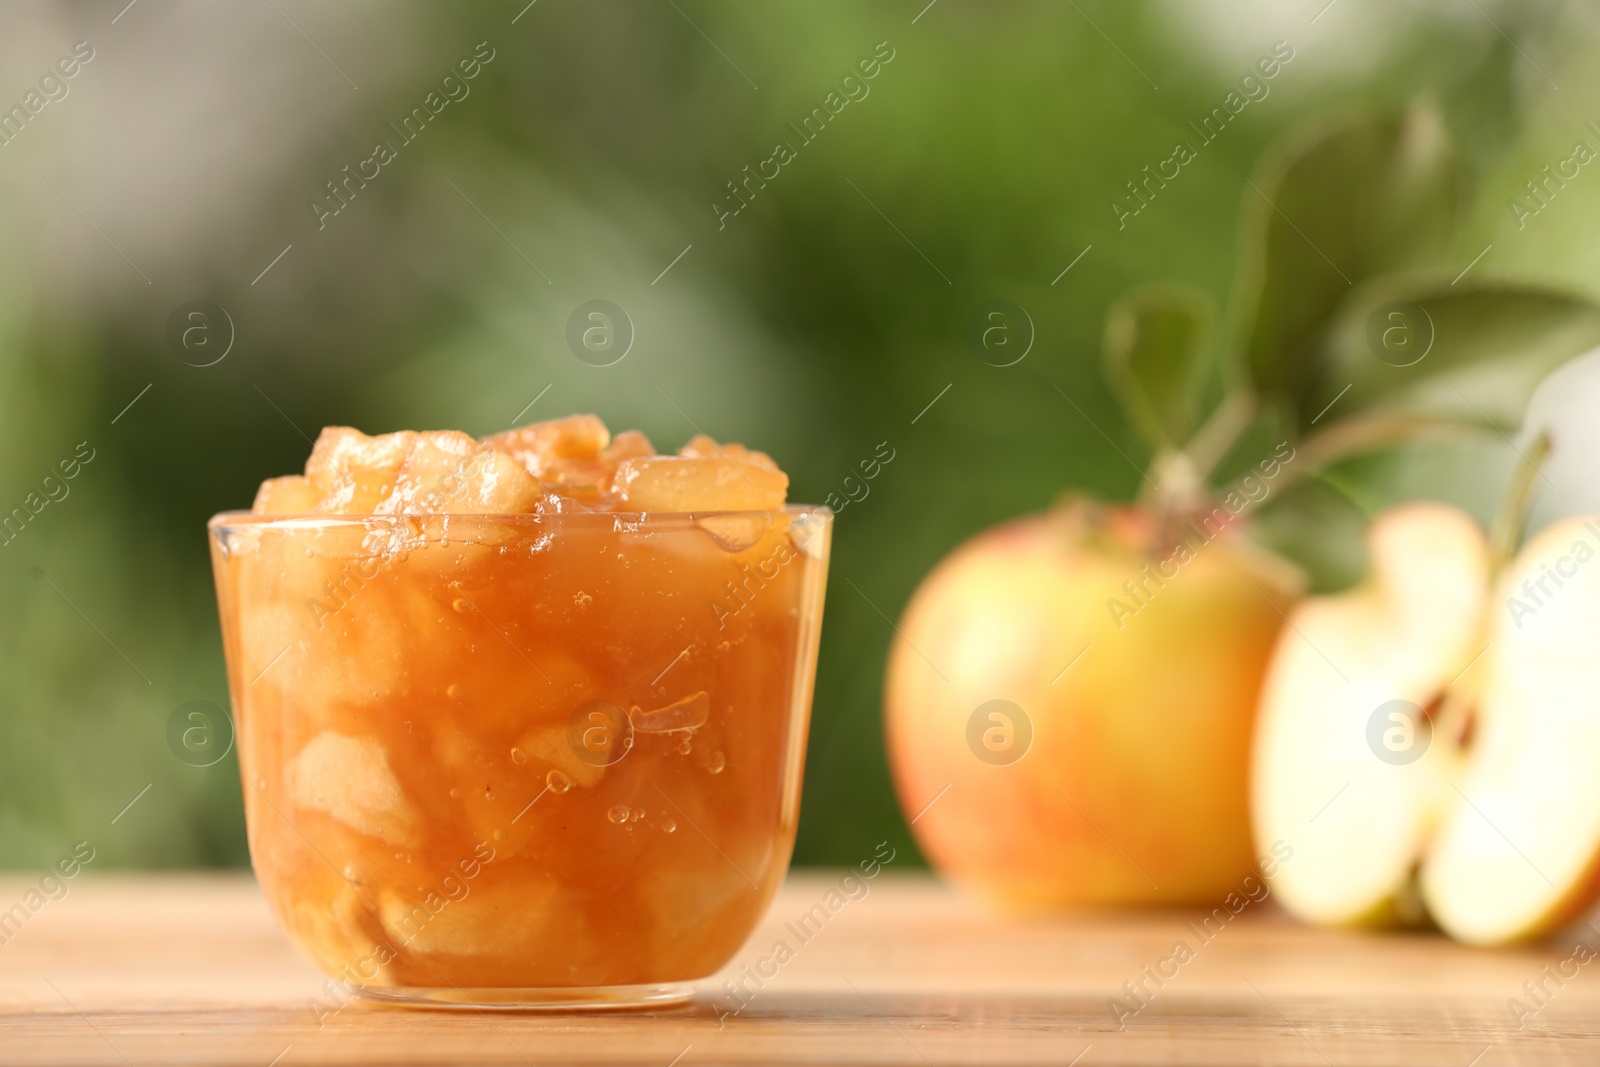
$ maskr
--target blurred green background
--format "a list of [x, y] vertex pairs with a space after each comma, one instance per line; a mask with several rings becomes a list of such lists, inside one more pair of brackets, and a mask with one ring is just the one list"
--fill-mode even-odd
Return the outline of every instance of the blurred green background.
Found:
[[[227, 701], [203, 523], [213, 512], [248, 505], [262, 477], [299, 470], [320, 425], [497, 431], [524, 420], [589, 410], [675, 449], [698, 427], [770, 451], [793, 477], [792, 499], [820, 503], [884, 441], [897, 457], [839, 517], [796, 861], [853, 864], [882, 839], [910, 848], [889, 784], [880, 729], [881, 673], [895, 617], [922, 575], [963, 538], [1075, 488], [1127, 499], [1148, 455], [1119, 415], [1097, 373], [1104, 309], [1132, 283], [1180, 278], [1224, 299], [1235, 269], [1236, 220], [1262, 149], [1312, 116], [1427, 97], [1442, 107], [1476, 179], [1454, 248], [1459, 265], [1600, 292], [1600, 177], [1584, 172], [1520, 227], [1506, 203], [1600, 120], [1599, 16], [1580, 4], [1292, 0], [1117, 2], [564, 0], [453, 5], [273, 2], [232, 5], [116, 2], [10, 5], [0, 17], [0, 107], [20, 103], [58, 59], [86, 40], [94, 55], [0, 152], [0, 511], [20, 505], [84, 441], [95, 458], [0, 551], [0, 866], [40, 867], [91, 835], [106, 867], [247, 863], [235, 757], [202, 769], [178, 761], [166, 745], [167, 719], [186, 700]], [[1507, 466], [1502, 446], [1360, 466], [1343, 485], [1366, 508], [1416, 490], [1486, 509]], [[1295, 55], [1255, 100], [1123, 229], [1110, 205], [1281, 40]], [[484, 41], [493, 60], [322, 229], [309, 203], [390, 131]], [[565, 343], [568, 315], [592, 298], [620, 304], [637, 332], [628, 357], [608, 368], [579, 361]], [[201, 298], [225, 308], [236, 336], [225, 358], [209, 367], [167, 340], [174, 309]], [[974, 312], [995, 299], [1025, 308], [1035, 333], [1026, 357], [1007, 367], [967, 339]], [[893, 56], [811, 143], [791, 130], [875, 52]], [[783, 140], [797, 153], [734, 217], [728, 186]]]

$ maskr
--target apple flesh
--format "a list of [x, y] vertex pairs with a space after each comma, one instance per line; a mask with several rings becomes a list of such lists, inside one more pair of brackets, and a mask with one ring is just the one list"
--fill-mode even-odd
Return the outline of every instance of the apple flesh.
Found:
[[1504, 575], [1492, 608], [1489, 644], [1480, 667], [1484, 671], [1479, 722], [1464, 774], [1453, 784], [1461, 802], [1434, 841], [1420, 877], [1425, 901], [1442, 927], [1464, 941], [1497, 944], [1555, 930], [1584, 911], [1600, 891], [1600, 658], [1600, 524], [1581, 516], [1555, 523], [1535, 536]]
[[1429, 708], [1477, 652], [1488, 565], [1487, 543], [1478, 525], [1467, 515], [1442, 505], [1418, 504], [1389, 512], [1369, 527], [1368, 538], [1369, 577], [1348, 593], [1309, 599], [1297, 609], [1283, 634], [1265, 687], [1254, 762], [1253, 813], [1257, 842], [1288, 841], [1295, 855], [1272, 880], [1281, 903], [1297, 916], [1322, 925], [1346, 925], [1380, 921], [1392, 915], [1437, 817], [1442, 764], [1452, 757], [1446, 746], [1431, 744], [1430, 723], [1416, 713]]
[[1208, 541], [1192, 536], [1186, 560], [1164, 545], [1152, 517], [1135, 508], [1103, 508], [1080, 502], [993, 528], [961, 546], [929, 575], [908, 605], [891, 653], [886, 684], [887, 745], [900, 804], [925, 855], [952, 879], [1021, 907], [1216, 901], [1256, 867], [1247, 817], [1249, 745], [1262, 676], [1276, 636], [1299, 591], [1299, 572], [1225, 529]]
[[[1600, 562], [1600, 524], [1579, 518], [1557, 522], [1532, 539], [1489, 591], [1489, 556], [1483, 533], [1469, 516], [1440, 504], [1416, 504], [1390, 510], [1370, 528], [1371, 577], [1351, 593], [1308, 600], [1291, 616], [1267, 679], [1255, 752], [1253, 805], [1258, 843], [1285, 839], [1295, 854], [1271, 879], [1282, 905], [1302, 919], [1331, 926], [1391, 919], [1414, 885], [1429, 914], [1448, 934], [1472, 944], [1501, 944], [1547, 933], [1583, 911], [1600, 893], [1600, 672]], [[1433, 713], [1410, 723], [1396, 700]], [[1385, 722], [1385, 709], [1399, 706], [1402, 717]]]

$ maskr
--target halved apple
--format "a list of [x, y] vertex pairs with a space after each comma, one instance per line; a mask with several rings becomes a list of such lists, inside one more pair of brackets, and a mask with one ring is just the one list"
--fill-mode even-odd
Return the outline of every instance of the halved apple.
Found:
[[[1265, 684], [1254, 752], [1252, 806], [1258, 849], [1280, 841], [1293, 848], [1293, 858], [1281, 866], [1273, 882], [1286, 909], [1311, 922], [1338, 925], [1380, 920], [1391, 912], [1421, 855], [1435, 821], [1442, 768], [1451, 754], [1430, 742], [1431, 724], [1417, 712], [1433, 705], [1476, 653], [1488, 568], [1487, 540], [1471, 517], [1447, 506], [1423, 503], [1391, 510], [1373, 523], [1368, 535], [1371, 576], [1349, 593], [1307, 600], [1294, 612], [1281, 636]], [[1383, 757], [1373, 751], [1375, 731]]]
[[1425, 900], [1438, 923], [1459, 940], [1496, 944], [1556, 929], [1588, 907], [1600, 887], [1600, 643], [1600, 523], [1573, 517], [1545, 528], [1530, 541], [1504, 575], [1491, 610], [1490, 640], [1481, 667], [1484, 681], [1475, 734], [1464, 774], [1447, 784], [1455, 807], [1432, 843], [1421, 877]]
[[1505, 570], [1489, 599], [1490, 565], [1485, 535], [1467, 514], [1438, 504], [1411, 504], [1375, 519], [1369, 535], [1372, 572], [1367, 582], [1350, 593], [1308, 600], [1290, 617], [1266, 681], [1255, 747], [1252, 798], [1258, 846], [1285, 841], [1294, 852], [1271, 879], [1285, 908], [1309, 922], [1340, 926], [1392, 919], [1418, 878], [1422, 903], [1446, 933], [1469, 943], [1496, 944], [1537, 936], [1577, 915], [1600, 894], [1600, 660], [1600, 563], [1600, 523], [1571, 518], [1541, 531]]

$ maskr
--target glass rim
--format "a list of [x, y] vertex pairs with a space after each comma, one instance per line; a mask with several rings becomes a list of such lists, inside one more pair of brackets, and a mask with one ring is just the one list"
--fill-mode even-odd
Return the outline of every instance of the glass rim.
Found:
[[825, 505], [790, 503], [774, 509], [710, 509], [687, 511], [642, 511], [608, 510], [502, 513], [457, 513], [433, 512], [342, 514], [307, 513], [280, 515], [257, 514], [247, 510], [224, 511], [213, 515], [206, 524], [210, 531], [231, 528], [327, 529], [356, 527], [369, 528], [374, 524], [391, 525], [411, 521], [463, 520], [486, 521], [502, 524], [537, 526], [556, 521], [610, 522], [620, 518], [626, 521], [665, 520], [693, 521], [710, 517], [776, 516], [781, 514], [793, 517], [826, 515], [831, 519], [835, 513]]

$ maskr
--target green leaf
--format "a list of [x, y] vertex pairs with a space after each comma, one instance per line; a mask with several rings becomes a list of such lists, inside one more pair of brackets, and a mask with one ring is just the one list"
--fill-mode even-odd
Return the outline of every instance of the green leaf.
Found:
[[1106, 380], [1121, 402], [1131, 422], [1153, 448], [1177, 448], [1184, 444], [1196, 428], [1198, 393], [1202, 382], [1213, 317], [1209, 298], [1199, 289], [1172, 283], [1141, 286], [1118, 300], [1108, 311], [1103, 352]]
[[1362, 286], [1345, 304], [1329, 336], [1328, 357], [1299, 410], [1303, 428], [1316, 421], [1318, 428], [1359, 413], [1397, 412], [1511, 429], [1520, 425], [1534, 388], [1558, 365], [1600, 344], [1600, 304], [1582, 295], [1528, 285], [1496, 281], [1445, 283], [1441, 281], [1388, 279]]
[[1400, 114], [1348, 118], [1315, 130], [1263, 164], [1244, 197], [1241, 278], [1235, 305], [1248, 378], [1261, 394], [1283, 393], [1296, 404], [1313, 375], [1325, 323], [1354, 286], [1370, 278], [1431, 264], [1446, 246], [1463, 194], [1463, 167], [1439, 115], [1432, 107], [1415, 106]]
[[1367, 572], [1364, 535], [1370, 516], [1332, 477], [1321, 475], [1291, 486], [1269, 499], [1253, 517], [1252, 532], [1257, 542], [1297, 564], [1309, 578], [1310, 592], [1321, 595], [1346, 589], [1356, 584]]

